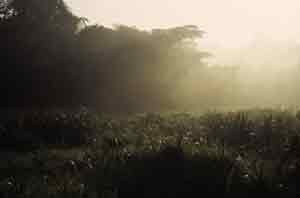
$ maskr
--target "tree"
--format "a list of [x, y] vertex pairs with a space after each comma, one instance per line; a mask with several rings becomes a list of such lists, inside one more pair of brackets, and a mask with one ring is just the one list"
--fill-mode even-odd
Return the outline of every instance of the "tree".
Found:
[[103, 104], [104, 108], [108, 108], [123, 109], [123, 111], [140, 109], [140, 111], [147, 109], [160, 108], [168, 106], [175, 102], [171, 98], [178, 82], [191, 67], [197, 67], [204, 65], [201, 60], [209, 54], [199, 51], [196, 46], [197, 39], [202, 37], [203, 32], [199, 30], [196, 26], [187, 26], [149, 31], [143, 31], [136, 28], [122, 25], [117, 26], [112, 29], [96, 25], [85, 27], [78, 35], [80, 43], [80, 49], [85, 49], [82, 53], [81, 65], [86, 65], [88, 69], [85, 72], [87, 83], [84, 83], [89, 91], [93, 89], [94, 96], [90, 97], [95, 99], [95, 103]]
[[75, 33], [79, 19], [72, 14], [62, 0], [46, 0], [42, 1], [36, 0], [15, 0], [7, 4], [2, 13], [7, 13], [0, 22], [0, 32], [1, 46], [0, 51], [2, 63], [1, 72], [1, 89], [5, 97], [1, 98], [2, 105], [19, 105], [23, 106], [32, 105], [45, 105], [50, 103], [54, 104], [62, 99], [64, 96], [69, 95], [75, 84], [72, 81], [71, 68], [73, 57], [75, 56], [74, 51], [76, 37]]
[[66, 5], [63, 0], [15, 0], [1, 5], [0, 36], [0, 53], [2, 64], [1, 70], [0, 87], [4, 96], [0, 101], [1, 105], [6, 106], [41, 107], [90, 105], [104, 111], [119, 111], [123, 112], [136, 111], [158, 110], [172, 106], [177, 102], [173, 97], [177, 87], [190, 68], [204, 66], [202, 59], [208, 54], [198, 50], [197, 42], [202, 36], [204, 32], [191, 25], [166, 29], [157, 29], [150, 31], [145, 31], [132, 27], [121, 25], [111, 28], [98, 25], [89, 25], [79, 26], [86, 22], [81, 18], [73, 15]]

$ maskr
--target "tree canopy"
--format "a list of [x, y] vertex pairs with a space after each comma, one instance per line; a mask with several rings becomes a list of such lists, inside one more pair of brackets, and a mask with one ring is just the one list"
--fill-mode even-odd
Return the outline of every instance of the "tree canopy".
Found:
[[202, 60], [207, 54], [200, 51], [194, 46], [198, 39], [205, 33], [196, 26], [190, 25], [166, 29], [155, 29], [151, 31], [145, 31], [132, 27], [121, 25], [110, 28], [99, 25], [83, 25], [83, 19], [73, 14], [63, 0], [25, 0], [1, 1], [0, 8], [0, 32], [1, 46], [0, 50], [1, 58], [1, 75], [0, 84], [3, 96], [0, 101], [3, 106], [35, 107], [91, 105], [107, 111], [128, 111], [166, 107], [172, 105], [172, 92], [179, 80], [189, 68], [194, 66], [203, 67]]

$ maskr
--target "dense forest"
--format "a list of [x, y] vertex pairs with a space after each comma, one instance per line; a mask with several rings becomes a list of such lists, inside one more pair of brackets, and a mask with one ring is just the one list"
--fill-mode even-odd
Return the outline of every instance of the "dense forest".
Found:
[[2, 63], [1, 72], [1, 88], [3, 96], [0, 103], [4, 106], [36, 107], [69, 107], [83, 105], [97, 107], [105, 111], [129, 111], [149, 109], [167, 108], [172, 105], [172, 96], [182, 77], [192, 67], [204, 67], [201, 61], [208, 54], [197, 50], [194, 41], [202, 36], [203, 32], [196, 27], [192, 25], [167, 29], [156, 29], [149, 32], [139, 30], [135, 28], [121, 25], [114, 28], [109, 28], [99, 25], [87, 25], [87, 19], [74, 16], [62, 0], [48, 1], [29, 0], [31, 1], [14, 1], [3, 5], [1, 12], [1, 59]]

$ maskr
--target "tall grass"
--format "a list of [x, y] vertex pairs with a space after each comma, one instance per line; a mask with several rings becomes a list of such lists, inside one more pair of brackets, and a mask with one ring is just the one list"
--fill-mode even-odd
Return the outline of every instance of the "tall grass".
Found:
[[285, 110], [249, 110], [234, 112], [210, 112], [199, 115], [180, 113], [168, 115], [156, 114], [148, 114], [120, 119], [115, 119], [91, 113], [84, 109], [78, 112], [68, 113], [59, 111], [55, 112], [38, 112], [24, 113], [9, 119], [2, 119], [0, 126], [1, 134], [0, 195], [4, 197], [187, 197], [195, 196], [248, 197], [261, 196], [284, 197], [298, 197], [300, 192], [298, 186], [300, 175], [300, 126], [299, 113]]

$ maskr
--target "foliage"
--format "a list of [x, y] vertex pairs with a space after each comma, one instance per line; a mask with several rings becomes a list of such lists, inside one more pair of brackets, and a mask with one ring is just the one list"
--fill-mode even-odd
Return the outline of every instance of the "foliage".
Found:
[[[1, 166], [0, 191], [4, 197], [93, 197], [97, 196], [112, 197], [179, 197], [194, 196], [252, 197], [254, 196], [297, 197], [299, 192], [299, 148], [300, 142], [298, 113], [285, 110], [274, 110], [258, 109], [235, 112], [210, 112], [199, 115], [193, 115], [185, 113], [165, 114], [145, 114], [127, 118], [121, 118], [117, 119], [102, 115], [97, 115], [83, 109], [79, 112], [70, 113], [60, 112], [40, 112], [22, 114], [9, 122], [2, 119], [1, 129], [2, 133], [13, 126], [20, 131], [15, 134], [16, 139], [6, 139], [11, 144], [6, 144], [6, 151], [1, 150]], [[27, 150], [18, 149], [21, 139], [32, 130], [32, 142], [41, 146], [29, 148], [30, 143], [22, 144]], [[5, 147], [4, 141], [0, 144]], [[65, 142], [61, 141], [65, 137]]]
[[150, 31], [143, 31], [136, 28], [122, 25], [111, 28], [95, 25], [87, 25], [86, 19], [74, 16], [63, 0], [47, 0], [43, 1], [35, 0], [14, 0], [1, 6], [0, 16], [1, 72], [0, 87], [3, 93], [0, 101], [1, 107], [36, 108], [45, 107], [49, 108], [58, 107], [77, 108], [81, 105], [92, 106], [107, 112], [129, 112], [146, 111], [163, 108], [169, 108], [176, 102], [172, 96], [175, 90], [170, 88], [176, 86], [189, 67], [203, 67], [202, 58], [208, 54], [200, 51], [195, 47], [197, 39], [202, 38], [203, 32], [198, 27], [190, 25], [166, 29], [157, 29]]

